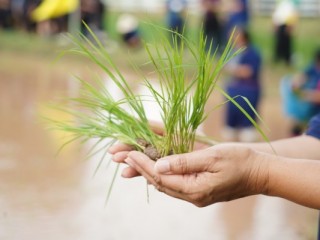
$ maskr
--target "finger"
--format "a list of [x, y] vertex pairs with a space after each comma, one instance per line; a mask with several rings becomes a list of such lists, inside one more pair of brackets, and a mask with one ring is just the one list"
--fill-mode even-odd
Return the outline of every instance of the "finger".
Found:
[[124, 160], [128, 165], [132, 167], [144, 177], [149, 182], [153, 185], [156, 185], [156, 182], [154, 178], [155, 173], [154, 168], [154, 161], [152, 161], [149, 157], [144, 154], [140, 152], [134, 151], [133, 151], [128, 154], [128, 158]]
[[168, 156], [164, 158], [158, 160], [155, 164], [155, 170], [157, 173], [166, 174], [187, 174], [201, 172], [206, 171], [210, 165], [213, 158], [207, 154], [206, 153], [206, 148], [205, 150], [201, 150], [185, 154], [183, 154]]
[[148, 182], [156, 187], [159, 191], [164, 191], [164, 189], [175, 191], [176, 190], [179, 192], [183, 192], [184, 187], [187, 181], [186, 180], [184, 176], [180, 175], [162, 175], [157, 173], [154, 169], [154, 167], [155, 163], [149, 157], [144, 154], [140, 152], [129, 152], [128, 157], [125, 161], [147, 179]]
[[135, 169], [129, 166], [129, 167], [124, 168], [122, 171], [121, 177], [122, 176], [124, 178], [132, 178], [136, 177], [141, 176]]
[[155, 175], [154, 168], [154, 161], [153, 161], [145, 155], [139, 152], [130, 152], [129, 156], [128, 157], [125, 161], [144, 177], [147, 180], [148, 184], [152, 184], [157, 190], [166, 194], [170, 196], [184, 200], [187, 200], [187, 196], [186, 196], [179, 192], [172, 189], [168, 188], [161, 183], [161, 177], [157, 175]]
[[124, 163], [124, 160], [127, 158], [129, 151], [120, 151], [122, 152], [118, 152], [113, 155], [112, 160], [115, 162], [120, 163]]
[[140, 152], [130, 152], [127, 159], [125, 161], [142, 175], [146, 179], [148, 183], [153, 185], [157, 190], [175, 198], [176, 198], [191, 202], [190, 195], [185, 193], [184, 189], [186, 185], [189, 181], [185, 181], [184, 176], [178, 175], [161, 175], [157, 174], [154, 170], [154, 165], [155, 165], [154, 161], [149, 158], [144, 154]]
[[116, 144], [112, 146], [108, 149], [108, 151], [110, 154], [114, 154], [118, 152], [125, 151], [129, 151], [134, 150], [134, 147], [127, 144], [121, 143], [117, 143], [119, 144]]
[[211, 146], [208, 145], [208, 144], [200, 142], [195, 142], [194, 146], [194, 150], [198, 150], [205, 149]]
[[165, 175], [161, 174], [159, 175], [160, 181], [159, 179], [158, 185], [161, 185], [161, 187], [172, 192], [176, 192], [180, 194], [182, 196], [184, 196], [183, 199], [187, 199], [187, 197], [191, 195], [200, 191], [207, 182], [203, 181], [204, 179], [208, 179], [208, 177], [206, 174], [208, 175], [212, 173], [203, 172], [205, 173], [198, 173], [179, 175]]
[[[188, 180], [189, 176], [183, 175], [162, 175], [161, 173], [156, 181], [156, 182], [158, 190], [168, 192], [176, 192], [182, 194], [183, 194], [187, 193], [187, 189], [191, 188], [193, 184], [193, 182]], [[187, 183], [189, 185], [186, 187]]]
[[174, 190], [170, 189], [167, 188], [162, 186], [163, 187], [159, 187], [159, 184], [158, 186], [154, 186], [158, 191], [163, 193], [169, 196], [179, 199], [186, 201], [189, 201], [190, 202], [189, 196], [183, 194]]
[[163, 136], [164, 134], [164, 127], [162, 123], [155, 121], [151, 121], [153, 120], [149, 121], [149, 124], [153, 132], [157, 134], [158, 135]]

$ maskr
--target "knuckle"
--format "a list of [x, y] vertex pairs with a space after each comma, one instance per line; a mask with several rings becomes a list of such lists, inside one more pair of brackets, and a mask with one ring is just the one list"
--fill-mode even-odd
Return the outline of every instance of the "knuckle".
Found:
[[159, 192], [164, 192], [164, 190], [162, 186], [157, 184], [154, 186]]
[[157, 185], [161, 185], [162, 182], [160, 176], [155, 174], [152, 176], [152, 178]]
[[156, 189], [160, 192], [164, 192], [164, 187], [162, 186], [162, 182], [160, 177], [157, 175], [153, 175], [152, 178], [154, 182], [154, 184], [153, 184]]

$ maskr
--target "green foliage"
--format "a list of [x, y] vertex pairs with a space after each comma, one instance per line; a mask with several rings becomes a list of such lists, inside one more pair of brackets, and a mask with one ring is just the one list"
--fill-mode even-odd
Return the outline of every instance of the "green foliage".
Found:
[[[76, 118], [76, 122], [56, 122], [55, 125], [61, 130], [73, 133], [72, 140], [79, 139], [86, 141], [93, 138], [100, 140], [110, 138], [135, 146], [139, 150], [143, 151], [147, 148], [137, 140], [142, 139], [157, 150], [160, 156], [183, 153], [192, 151], [196, 136], [196, 132], [199, 126], [206, 118], [205, 105], [216, 86], [220, 72], [224, 66], [237, 52], [233, 54], [233, 39], [231, 38], [219, 59], [216, 54], [210, 54], [211, 51], [206, 51], [206, 40], [201, 33], [198, 43], [193, 42], [181, 35], [175, 33], [171, 42], [164, 34], [160, 34], [161, 40], [154, 44], [145, 44], [145, 49], [151, 61], [146, 64], [151, 64], [158, 75], [160, 90], [156, 89], [146, 77], [143, 82], [150, 92], [150, 96], [141, 96], [134, 93], [127, 81], [115, 64], [101, 42], [92, 34], [94, 42], [82, 35], [78, 38], [70, 36], [75, 46], [70, 52], [87, 57], [103, 70], [121, 91], [124, 97], [121, 101], [114, 99], [101, 81], [97, 80], [94, 86], [83, 79], [78, 79], [82, 85], [80, 96], [71, 100], [73, 109], [64, 109]], [[151, 95], [160, 108], [165, 133], [161, 136], [154, 133], [149, 124], [143, 104], [144, 101], [149, 101]], [[193, 76], [191, 80], [186, 79], [186, 71], [193, 70]], [[186, 57], [188, 53], [194, 63], [190, 65], [190, 59]], [[164, 31], [160, 27], [154, 27], [159, 31]], [[125, 109], [124, 105], [128, 106], [130, 110]]]

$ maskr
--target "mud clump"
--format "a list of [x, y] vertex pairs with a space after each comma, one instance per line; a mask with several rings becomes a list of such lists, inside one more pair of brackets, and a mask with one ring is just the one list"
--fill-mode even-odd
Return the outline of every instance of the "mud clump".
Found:
[[156, 161], [157, 160], [161, 158], [162, 157], [161, 155], [155, 147], [151, 145], [147, 146], [144, 150], [144, 153], [151, 159]]
[[162, 157], [159, 151], [151, 144], [145, 140], [140, 138], [139, 137], [136, 141], [139, 145], [143, 147], [143, 153], [145, 154], [151, 159], [155, 161], [161, 158]]

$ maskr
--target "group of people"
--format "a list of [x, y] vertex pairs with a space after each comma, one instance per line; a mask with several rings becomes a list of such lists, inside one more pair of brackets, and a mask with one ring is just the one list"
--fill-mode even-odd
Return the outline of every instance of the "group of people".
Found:
[[[223, 2], [224, 1], [218, 0], [200, 0], [201, 5], [203, 14], [202, 23], [202, 27], [205, 35], [207, 39], [208, 49], [211, 43], [213, 52], [217, 47], [222, 48], [224, 44], [227, 40], [229, 34], [235, 26], [236, 27], [247, 28], [249, 21], [249, 4], [247, 0], [236, 0], [230, 1], [226, 11], [221, 7]], [[167, 18], [167, 24], [168, 28], [181, 34], [183, 32], [185, 25], [186, 14], [187, 4], [188, 4], [186, 0], [166, 0]]]
[[[306, 68], [293, 75], [286, 76], [282, 79], [279, 79], [284, 112], [292, 121], [292, 125], [290, 129], [290, 135], [293, 136], [301, 135], [306, 130], [307, 124], [313, 116], [320, 112], [320, 49], [315, 49], [313, 58]], [[252, 44], [248, 31], [240, 28], [238, 32], [238, 36], [236, 40], [236, 47], [245, 49], [226, 67], [226, 71], [230, 76], [230, 80], [226, 88], [228, 94], [232, 97], [237, 97], [237, 101], [242, 108], [250, 115], [253, 120], [257, 120], [257, 116], [252, 107], [258, 109], [261, 96], [261, 78], [260, 74], [261, 66], [261, 57], [259, 52]], [[226, 126], [223, 132], [224, 140], [231, 141], [252, 142], [257, 140], [256, 130], [252, 121], [245, 116], [239, 108], [232, 103], [228, 103], [226, 114]], [[251, 106], [245, 101], [249, 100]], [[245, 99], [237, 96], [243, 96]]]
[[26, 30], [27, 31], [35, 31], [36, 27], [36, 26], [35, 22], [31, 19], [30, 15], [33, 10], [39, 5], [41, 1], [39, 0], [1, 0], [0, 3], [0, 27], [4, 29], [21, 28]]
[[63, 0], [52, 1], [48, 0], [0, 0], [0, 28], [7, 29], [21, 29], [30, 32], [35, 32], [41, 35], [52, 35], [63, 32], [71, 31], [72, 24], [70, 24], [70, 15], [74, 13], [79, 8], [78, 18], [79, 24], [83, 33], [86, 34], [86, 29], [80, 21], [85, 21], [93, 30], [102, 31], [104, 28], [103, 24], [104, 22], [104, 16], [106, 9], [105, 4], [99, 0], [71, 0], [67, 1]]

